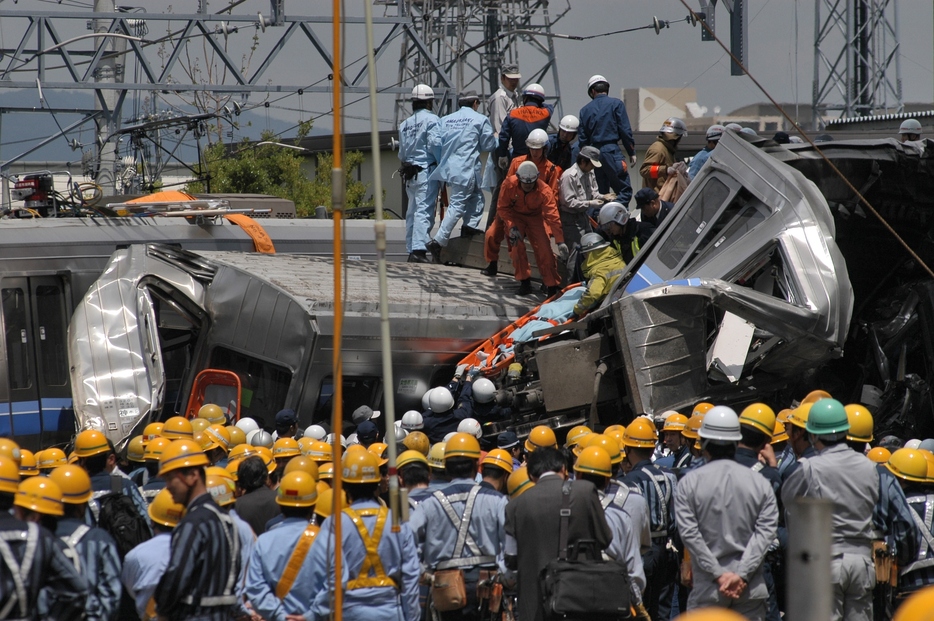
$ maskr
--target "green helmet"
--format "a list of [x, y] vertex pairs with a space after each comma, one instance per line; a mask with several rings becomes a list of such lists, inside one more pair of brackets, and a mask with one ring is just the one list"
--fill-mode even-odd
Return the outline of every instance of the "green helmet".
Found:
[[848, 431], [850, 426], [844, 405], [835, 399], [824, 398], [818, 401], [811, 406], [806, 425], [806, 431], [817, 436], [823, 436], [839, 434]]

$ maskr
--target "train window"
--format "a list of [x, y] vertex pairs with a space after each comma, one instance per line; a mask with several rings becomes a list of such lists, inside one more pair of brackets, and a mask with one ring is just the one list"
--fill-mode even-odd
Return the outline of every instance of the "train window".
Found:
[[25, 290], [19, 288], [4, 288], [1, 293], [7, 351], [10, 388], [14, 390], [28, 389], [32, 386], [30, 371], [32, 367], [29, 354], [30, 340]]
[[277, 412], [285, 407], [286, 398], [292, 378], [291, 372], [286, 368], [276, 364], [260, 360], [246, 354], [223, 347], [216, 347], [211, 351], [209, 368], [233, 371], [239, 375], [241, 383], [241, 417], [252, 417], [262, 425], [272, 426]]
[[698, 238], [705, 233], [705, 229], [711, 224], [730, 194], [730, 189], [721, 181], [714, 177], [709, 179], [700, 193], [698, 193], [694, 201], [685, 205], [681, 209], [684, 213], [660, 248], [658, 258], [664, 265], [673, 270], [677, 268], [682, 259]]
[[58, 285], [39, 285], [35, 290], [36, 311], [38, 322], [38, 355], [41, 361], [42, 383], [47, 386], [65, 386], [68, 380], [67, 351], [63, 345], [66, 341], [67, 320], [65, 314], [63, 288]]
[[[377, 409], [380, 396], [381, 380], [377, 377], [344, 376], [343, 381], [343, 399], [344, 431], [353, 430], [350, 421], [351, 415], [355, 409], [364, 404]], [[330, 422], [332, 414], [332, 400], [334, 389], [332, 376], [328, 376], [322, 382], [313, 418], [313, 422], [323, 421]]]

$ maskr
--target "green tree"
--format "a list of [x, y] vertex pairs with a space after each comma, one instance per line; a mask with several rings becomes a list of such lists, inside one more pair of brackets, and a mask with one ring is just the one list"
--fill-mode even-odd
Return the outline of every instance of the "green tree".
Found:
[[[274, 145], [254, 145], [247, 138], [232, 148], [218, 142], [208, 147], [203, 154], [206, 175], [210, 177], [210, 190], [215, 193], [253, 193], [274, 195], [295, 202], [298, 217], [307, 217], [314, 214], [315, 206], [324, 205], [331, 211], [331, 167], [334, 159], [331, 153], [317, 154], [315, 178], [309, 180], [302, 169], [303, 157], [298, 151]], [[363, 153], [355, 151], [345, 153], [344, 164], [346, 184], [346, 208], [371, 207], [373, 203], [367, 184], [354, 179], [353, 173], [363, 160]], [[206, 184], [200, 181], [189, 183], [186, 188], [189, 193], [206, 193]], [[260, 141], [280, 141], [279, 137], [268, 131], [262, 134]], [[300, 128], [298, 141], [310, 130], [310, 123]]]

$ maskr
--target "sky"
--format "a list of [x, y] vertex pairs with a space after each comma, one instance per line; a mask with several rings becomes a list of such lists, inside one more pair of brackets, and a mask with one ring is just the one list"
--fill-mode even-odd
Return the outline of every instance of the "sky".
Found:
[[[549, 9], [553, 15], [570, 8], [566, 15], [552, 27], [554, 33], [583, 36], [648, 25], [654, 16], [673, 23], [656, 36], [654, 30], [644, 30], [581, 41], [553, 38], [564, 113], [574, 113], [587, 102], [586, 81], [591, 74], [605, 74], [614, 89], [642, 87], [695, 88], [699, 105], [725, 112], [767, 99], [747, 77], [730, 76], [729, 59], [716, 42], [701, 42], [701, 26], [692, 27], [683, 21], [688, 12], [679, 0], [551, 0]], [[779, 102], [811, 103], [815, 0], [749, 0], [749, 70]], [[905, 103], [934, 101], [934, 74], [932, 70], [934, 9], [932, 3], [912, 0], [900, 2], [901, 73]], [[256, 106], [250, 127], [243, 127], [236, 137], [254, 136], [267, 127], [289, 137], [299, 119], [315, 118], [316, 132], [330, 131], [331, 121], [329, 95], [270, 95], [267, 109], [261, 96], [252, 95], [247, 105]], [[304, 40], [301, 47], [280, 55], [268, 76], [275, 83], [324, 84], [329, 70]], [[0, 11], [90, 11], [91, 0], [0, 0]], [[30, 135], [47, 136], [49, 121], [33, 114], [27, 123], [13, 121], [13, 115], [3, 115], [3, 143]], [[238, 59], [256, 31], [260, 47], [252, 62], [253, 68], [276, 36], [275, 28], [264, 33], [245, 27], [241, 33], [231, 36], [232, 55]], [[149, 12], [195, 13], [198, 0], [135, 0]], [[331, 3], [320, 0], [285, 0], [286, 14], [329, 17]], [[355, 61], [352, 72], [360, 69], [365, 48], [362, 25], [346, 27], [346, 58]], [[369, 130], [369, 103], [364, 99], [347, 107], [346, 130], [360, 133]], [[378, 65], [380, 86], [397, 81], [399, 46], [393, 41]], [[24, 28], [22, 20], [0, 19], [0, 48], [15, 47]], [[269, 0], [246, 0], [233, 10], [238, 15], [270, 14]], [[394, 115], [393, 97], [379, 97], [380, 130], [392, 130]], [[26, 90], [15, 93], [0, 91], [8, 103], [37, 105], [37, 93]], [[543, 64], [543, 58], [525, 48], [520, 50], [520, 66], [528, 68]], [[718, 34], [728, 39], [729, 16], [721, 2], [717, 8]], [[45, 93], [48, 101], [80, 102], [81, 95]], [[330, 46], [329, 25], [313, 25], [325, 46]], [[64, 37], [87, 32], [83, 21], [77, 20], [71, 33], [60, 25]], [[227, 5], [224, 1], [208, 0], [208, 10], [216, 11]], [[345, 2], [355, 16], [363, 15], [360, 3]], [[63, 126], [75, 119], [63, 115], [58, 120]], [[5, 144], [0, 157], [10, 157], [10, 148]], [[699, 10], [699, 0], [687, 0], [689, 5]], [[374, 6], [375, 15], [381, 15], [385, 7]], [[6, 66], [8, 59], [0, 59], [0, 67]], [[356, 96], [346, 96], [345, 101], [357, 100]], [[162, 33], [149, 32], [148, 39]]]

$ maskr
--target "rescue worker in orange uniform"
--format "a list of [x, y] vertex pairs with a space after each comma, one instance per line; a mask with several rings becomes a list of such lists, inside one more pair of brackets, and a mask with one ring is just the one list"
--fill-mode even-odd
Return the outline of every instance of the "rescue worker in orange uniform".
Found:
[[[557, 244], [558, 257], [563, 261], [567, 259], [568, 251], [564, 238], [554, 192], [544, 180], [540, 179], [538, 167], [533, 162], [524, 162], [519, 165], [515, 176], [508, 176], [502, 186], [498, 201], [498, 212], [507, 230], [510, 248], [517, 246], [527, 237], [531, 241], [537, 264], [549, 296], [557, 293], [560, 279], [555, 258], [550, 246], [548, 229]], [[521, 282], [519, 295], [531, 294], [531, 273], [525, 252], [514, 252], [512, 256], [515, 269], [515, 278]]]

